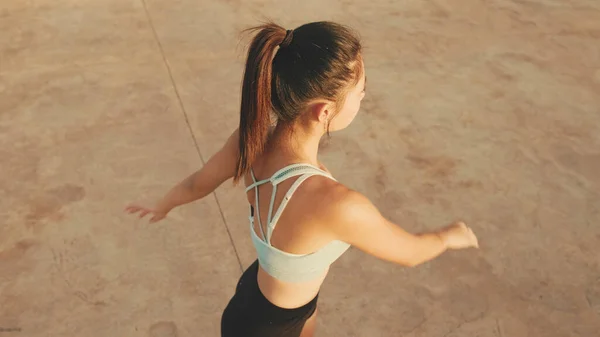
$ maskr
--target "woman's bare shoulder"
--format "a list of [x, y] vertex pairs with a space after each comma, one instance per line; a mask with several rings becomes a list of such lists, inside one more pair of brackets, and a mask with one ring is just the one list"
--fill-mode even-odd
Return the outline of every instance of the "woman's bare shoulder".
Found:
[[310, 194], [311, 202], [315, 214], [328, 219], [328, 221], [335, 221], [345, 216], [345, 210], [349, 207], [367, 203], [369, 202], [362, 194], [354, 190], [339, 182], [323, 176], [316, 176], [306, 182], [306, 192]]

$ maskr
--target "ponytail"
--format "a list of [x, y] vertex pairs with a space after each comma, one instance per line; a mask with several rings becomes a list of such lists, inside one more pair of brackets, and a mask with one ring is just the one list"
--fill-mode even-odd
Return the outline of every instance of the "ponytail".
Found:
[[275, 24], [269, 23], [264, 25], [249, 29], [250, 30], [260, 30], [253, 39], [248, 51], [242, 86], [239, 131], [239, 154], [234, 179], [236, 183], [249, 171], [253, 162], [264, 150], [266, 144], [270, 122], [270, 115], [272, 107], [271, 99], [272, 63], [276, 48], [282, 43], [286, 36], [286, 30]]

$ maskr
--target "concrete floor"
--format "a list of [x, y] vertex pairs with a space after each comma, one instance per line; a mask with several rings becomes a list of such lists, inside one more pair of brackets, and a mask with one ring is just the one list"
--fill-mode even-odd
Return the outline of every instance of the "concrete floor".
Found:
[[320, 296], [319, 336], [535, 337], [599, 336], [600, 321], [600, 2], [594, 0], [347, 1], [321, 1], [95, 0], [5, 0], [0, 3], [0, 325], [1, 336], [218, 336], [220, 315], [242, 270], [255, 258], [248, 231], [245, 199], [241, 189], [228, 184], [206, 199], [174, 211], [166, 221], [150, 225], [122, 213], [125, 205], [133, 201], [152, 202], [215, 152], [237, 123], [244, 43], [239, 43], [240, 30], [268, 16], [290, 29], [305, 22], [325, 19], [350, 24], [362, 34], [370, 86], [362, 111], [349, 129], [333, 135], [321, 158], [339, 180], [369, 196], [386, 216], [412, 231], [432, 229], [460, 217], [469, 223], [479, 236], [482, 250], [454, 252], [414, 269], [400, 268], [352, 249], [335, 264]]

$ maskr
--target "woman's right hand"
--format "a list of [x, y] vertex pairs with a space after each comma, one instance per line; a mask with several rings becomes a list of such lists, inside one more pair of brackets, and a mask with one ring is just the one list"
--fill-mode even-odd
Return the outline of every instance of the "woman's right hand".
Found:
[[452, 249], [479, 248], [478, 240], [471, 228], [470, 228], [463, 222], [457, 222], [440, 230], [438, 234], [442, 239], [447, 248]]
[[151, 215], [149, 222], [151, 223], [159, 221], [165, 218], [168, 212], [168, 211], [159, 209], [159, 207], [155, 208], [150, 208], [134, 204], [127, 206], [125, 210], [130, 214], [134, 214], [139, 212], [139, 217], [140, 219], [144, 217], [149, 214]]

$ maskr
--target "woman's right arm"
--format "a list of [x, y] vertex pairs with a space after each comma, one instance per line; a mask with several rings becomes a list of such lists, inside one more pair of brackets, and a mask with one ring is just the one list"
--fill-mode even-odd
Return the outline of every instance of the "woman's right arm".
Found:
[[331, 212], [329, 213], [333, 218], [328, 223], [332, 226], [333, 234], [340, 240], [346, 242], [373, 256], [405, 266], [415, 266], [437, 257], [448, 249], [459, 249], [473, 247], [478, 247], [477, 239], [472, 231], [463, 223], [459, 222], [432, 232], [417, 234], [412, 234], [404, 230], [399, 226], [387, 220], [367, 198], [358, 192], [344, 188], [334, 193], [333, 198], [336, 202], [329, 204]]
[[136, 204], [127, 206], [126, 211], [130, 213], [139, 213], [139, 217], [142, 218], [151, 213], [150, 223], [163, 219], [174, 208], [203, 198], [210, 194], [224, 182], [234, 176], [239, 150], [239, 132], [237, 128], [230, 136], [219, 151], [212, 156], [201, 169], [195, 172], [171, 188], [157, 203], [153, 208], [144, 207]]

